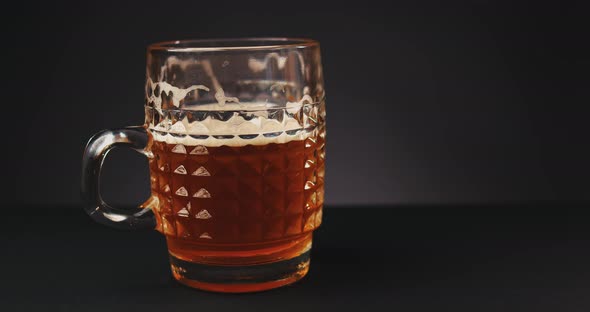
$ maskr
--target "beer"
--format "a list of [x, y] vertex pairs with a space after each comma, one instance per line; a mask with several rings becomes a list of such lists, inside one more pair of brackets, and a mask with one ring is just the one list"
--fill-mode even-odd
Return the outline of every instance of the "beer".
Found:
[[[325, 142], [323, 126], [297, 130], [297, 134], [288, 135], [287, 131], [275, 132], [269, 136], [264, 134], [238, 135], [196, 136], [174, 134], [153, 129], [150, 165], [152, 194], [157, 197], [158, 204], [154, 211], [157, 222], [157, 230], [166, 236], [174, 274], [182, 281], [182, 268], [174, 266], [175, 261], [223, 266], [230, 265], [252, 265], [270, 263], [299, 256], [311, 248], [311, 232], [320, 225], [322, 217], [324, 174]], [[196, 283], [188, 278], [185, 283]], [[306, 264], [301, 273], [307, 270]]]

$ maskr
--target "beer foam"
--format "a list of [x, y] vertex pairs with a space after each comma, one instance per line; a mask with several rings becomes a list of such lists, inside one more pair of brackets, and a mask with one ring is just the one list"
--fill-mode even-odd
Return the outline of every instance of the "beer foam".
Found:
[[[215, 103], [199, 105], [198, 109], [184, 108], [183, 113], [198, 112], [206, 112], [210, 114], [202, 120], [189, 121], [186, 116], [173, 122], [168, 117], [157, 124], [148, 124], [154, 140], [171, 144], [178, 144], [190, 146], [201, 145], [215, 147], [224, 145], [229, 146], [262, 145], [273, 143], [285, 143], [298, 140], [303, 140], [310, 136], [314, 133], [317, 123], [318, 104], [310, 104], [312, 98], [307, 95], [297, 102], [289, 102], [283, 109], [272, 103], [233, 103], [226, 103], [222, 105]], [[221, 113], [231, 117], [220, 120], [216, 113]], [[281, 118], [276, 117], [277, 112]]]
[[[265, 102], [259, 103], [241, 103], [238, 97], [227, 96], [216, 76], [209, 60], [185, 59], [170, 56], [160, 68], [159, 74], [154, 81], [148, 70], [145, 89], [147, 108], [153, 109], [153, 115], [147, 114], [146, 123], [155, 141], [192, 146], [200, 145], [213, 147], [225, 145], [230, 146], [263, 145], [271, 143], [285, 143], [296, 140], [303, 140], [315, 133], [319, 106], [309, 94], [309, 87], [303, 86], [303, 95], [299, 101], [278, 104]], [[200, 66], [208, 77], [211, 85], [197, 84], [183, 88], [175, 86], [167, 82], [169, 71], [176, 66], [185, 72], [189, 66]], [[262, 59], [249, 59], [248, 66], [252, 72], [263, 72], [272, 60], [276, 61], [280, 69], [284, 69], [288, 58], [273, 52], [268, 54]], [[206, 92], [214, 92], [215, 103], [191, 105], [200, 98], [198, 90]], [[270, 92], [285, 92], [286, 82], [278, 82], [270, 86]], [[162, 93], [171, 99], [172, 110], [162, 107]], [[303, 57], [300, 53], [296, 53], [301, 65], [301, 73], [304, 74]], [[186, 116], [191, 114], [201, 115], [197, 119], [192, 115], [190, 121]]]
[[155, 81], [150, 77], [149, 70], [146, 74], [146, 98], [157, 110], [161, 110], [162, 99], [159, 94], [156, 94], [155, 90], [160, 88], [160, 92], [172, 96], [172, 103], [175, 107], [179, 107], [182, 100], [191, 92], [195, 90], [202, 90], [209, 92], [210, 88], [202, 84], [193, 85], [186, 88], [180, 88], [172, 85], [164, 80], [167, 70], [174, 66], [179, 66], [184, 72], [191, 65], [198, 65], [202, 67], [206, 74], [210, 79], [215, 91], [214, 97], [217, 101], [220, 107], [229, 102], [239, 103], [239, 99], [235, 97], [226, 96], [222, 87], [213, 71], [209, 60], [181, 60], [175, 56], [167, 57], [164, 65], [160, 69], [160, 77], [158, 81]]
[[311, 135], [311, 132], [301, 132], [295, 135], [290, 135], [285, 132], [283, 132], [275, 136], [267, 137], [263, 135], [259, 135], [253, 138], [243, 138], [239, 136], [233, 136], [230, 138], [216, 138], [212, 136], [205, 138], [195, 138], [191, 136], [180, 137], [176, 137], [169, 134], [164, 134], [152, 131], [152, 134], [155, 141], [164, 142], [168, 144], [179, 144], [187, 146], [196, 146], [200, 145], [208, 147], [215, 147], [226, 146], [239, 147], [249, 145], [266, 145], [272, 143], [280, 144], [295, 141], [299, 141], [303, 140]]

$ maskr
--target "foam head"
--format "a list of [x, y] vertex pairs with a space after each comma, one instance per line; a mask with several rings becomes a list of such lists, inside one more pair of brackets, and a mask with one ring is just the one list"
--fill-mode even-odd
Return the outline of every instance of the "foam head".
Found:
[[196, 106], [197, 109], [187, 109], [171, 111], [163, 111], [148, 107], [148, 113], [158, 116], [156, 124], [154, 117], [146, 120], [154, 140], [172, 144], [212, 146], [230, 146], [263, 145], [273, 143], [285, 143], [295, 140], [303, 140], [312, 135], [317, 124], [318, 103], [313, 104], [298, 102], [289, 104], [285, 107], [278, 109], [276, 105], [265, 103], [250, 103], [246, 105], [238, 103], [225, 103], [221, 105], [217, 103]]

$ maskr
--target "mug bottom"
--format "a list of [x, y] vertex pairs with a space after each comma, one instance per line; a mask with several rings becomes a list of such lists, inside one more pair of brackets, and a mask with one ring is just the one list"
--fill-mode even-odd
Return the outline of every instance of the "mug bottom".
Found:
[[254, 292], [267, 290], [291, 284], [299, 280], [305, 276], [309, 269], [312, 234], [308, 233], [284, 241], [245, 246], [240, 245], [228, 246], [193, 244], [194, 242], [168, 237], [168, 243], [172, 273], [177, 281], [187, 286], [208, 291], [234, 293]]

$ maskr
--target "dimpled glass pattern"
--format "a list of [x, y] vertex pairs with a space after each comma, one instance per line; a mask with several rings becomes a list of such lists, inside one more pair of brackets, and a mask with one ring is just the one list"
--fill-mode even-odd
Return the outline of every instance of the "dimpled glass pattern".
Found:
[[[322, 217], [325, 149], [324, 102], [315, 104], [307, 104], [288, 109], [277, 109], [254, 113], [234, 112], [215, 113], [193, 116], [190, 111], [159, 111], [146, 106], [146, 123], [157, 138], [152, 142], [150, 163], [152, 195], [157, 197], [158, 205], [153, 209], [157, 222], [157, 230], [170, 237], [216, 243], [251, 243], [283, 239], [313, 230], [320, 225]], [[205, 135], [182, 133], [182, 129], [203, 127], [214, 118], [231, 123], [233, 119], [259, 127], [252, 129], [252, 134], [241, 135], [244, 146], [224, 146], [223, 140], [235, 139], [234, 135], [219, 134], [215, 138]], [[282, 132], [265, 132], [257, 118], [284, 123], [287, 119], [297, 121], [298, 126]], [[253, 142], [262, 137], [273, 143], [258, 145], [247, 144]], [[198, 142], [216, 140], [218, 146], [204, 146]], [[273, 136], [278, 141], [272, 142]], [[241, 127], [234, 123], [233, 127]]]

